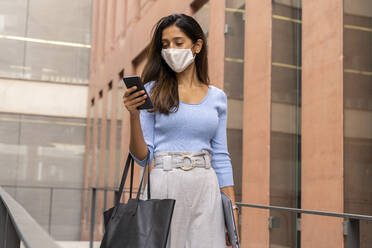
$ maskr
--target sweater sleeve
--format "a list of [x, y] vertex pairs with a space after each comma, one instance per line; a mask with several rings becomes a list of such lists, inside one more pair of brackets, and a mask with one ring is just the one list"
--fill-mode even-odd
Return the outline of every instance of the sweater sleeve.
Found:
[[219, 118], [218, 126], [215, 134], [211, 141], [212, 153], [212, 158], [211, 162], [214, 169], [218, 178], [220, 188], [228, 186], [234, 186], [233, 174], [230, 156], [227, 146], [227, 137], [226, 133], [227, 125], [227, 98], [226, 94], [222, 91], [222, 94], [220, 99]]
[[[139, 165], [143, 167], [147, 165], [151, 164], [153, 158], [154, 148], [154, 139], [155, 113], [150, 113], [145, 109], [141, 109], [140, 112], [140, 123], [146, 145], [147, 143], [148, 152], [149, 153], [147, 153], [149, 157], [146, 165], [146, 161], [147, 157], [146, 157], [142, 160], [140, 160], [136, 157], [129, 151], [133, 158]], [[150, 88], [153, 82], [152, 82], [145, 84], [145, 88], [147, 93], [150, 94]]]

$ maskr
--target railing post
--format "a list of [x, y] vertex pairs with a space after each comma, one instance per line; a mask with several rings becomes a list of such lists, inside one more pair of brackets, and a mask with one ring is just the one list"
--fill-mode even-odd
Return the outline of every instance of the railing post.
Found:
[[21, 245], [21, 240], [25, 247], [46, 248], [58, 248], [60, 247], [48, 234], [30, 215], [23, 207], [0, 186], [0, 248], [19, 248]]
[[89, 247], [92, 248], [93, 248], [94, 235], [95, 219], [95, 211], [96, 193], [96, 188], [93, 187], [92, 189], [92, 193], [91, 210], [91, 215], [90, 232], [90, 240]]
[[360, 246], [360, 221], [357, 219], [346, 219], [343, 223], [343, 227], [344, 233], [346, 240], [347, 248], [359, 248]]
[[8, 212], [6, 215], [5, 228], [5, 237], [3, 245], [4, 248], [19, 248], [20, 246], [20, 240], [16, 231], [11, 220], [10, 219]]
[[6, 208], [0, 198], [0, 247], [4, 247], [5, 236], [6, 220], [7, 213]]
[[51, 187], [50, 192], [49, 207], [49, 211], [48, 226], [48, 231], [51, 236], [51, 226], [52, 212], [53, 196], [53, 189], [55, 188]]
[[269, 229], [278, 228], [280, 228], [280, 218], [275, 216], [270, 216], [268, 219], [268, 225]]

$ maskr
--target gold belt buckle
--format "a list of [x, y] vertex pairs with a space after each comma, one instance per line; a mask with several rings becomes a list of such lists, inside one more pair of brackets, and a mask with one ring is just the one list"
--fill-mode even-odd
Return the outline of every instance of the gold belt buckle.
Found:
[[195, 168], [195, 163], [192, 159], [190, 155], [185, 155], [182, 157], [187, 158], [190, 160], [191, 164], [191, 166], [189, 167], [185, 167], [183, 164], [180, 168], [185, 171], [193, 170], [191, 169]]

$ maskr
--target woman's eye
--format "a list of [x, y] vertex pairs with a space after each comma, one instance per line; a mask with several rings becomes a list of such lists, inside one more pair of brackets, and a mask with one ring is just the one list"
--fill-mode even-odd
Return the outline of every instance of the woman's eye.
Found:
[[182, 46], [184, 44], [182, 43], [176, 43], [177, 46]]

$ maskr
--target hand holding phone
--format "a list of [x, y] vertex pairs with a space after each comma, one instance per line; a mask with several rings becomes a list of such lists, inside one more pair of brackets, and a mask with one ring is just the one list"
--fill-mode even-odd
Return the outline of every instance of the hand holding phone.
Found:
[[138, 109], [152, 109], [153, 105], [148, 94], [147, 93], [140, 78], [137, 76], [133, 76], [135, 77], [127, 77], [123, 78], [123, 80], [128, 90], [125, 93], [123, 97], [124, 103], [129, 112], [134, 109], [140, 110]]

